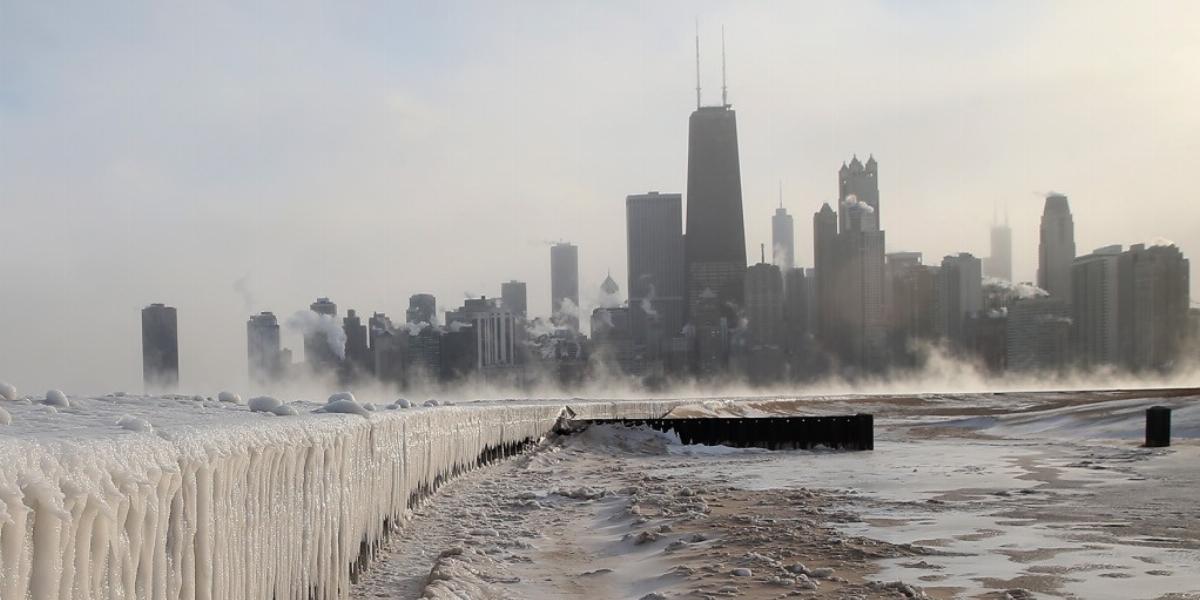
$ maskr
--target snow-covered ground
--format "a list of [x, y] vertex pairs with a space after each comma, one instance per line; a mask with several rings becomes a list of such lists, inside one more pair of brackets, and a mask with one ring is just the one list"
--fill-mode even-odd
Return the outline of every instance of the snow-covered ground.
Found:
[[[1153, 403], [1174, 406], [1176, 436], [1195, 437], [1200, 431], [1195, 395], [1139, 392], [746, 398], [735, 400], [514, 400], [406, 408], [427, 403], [341, 397], [283, 403], [231, 395], [74, 397], [56, 393], [21, 397], [5, 388], [0, 408], [0, 598], [203, 598], [486, 597], [551, 598], [731, 596], [773, 598], [792, 593], [831, 597], [891, 597], [923, 587], [933, 597], [989, 597], [998, 594], [1091, 598], [1154, 598], [1170, 592], [1200, 594], [1196, 459], [1200, 446], [1186, 438], [1169, 449], [1139, 449], [1143, 409]], [[875, 412], [880, 439], [873, 453], [771, 452], [683, 446], [658, 432], [602, 428], [545, 443], [529, 455], [475, 470], [483, 451], [545, 436], [560, 416], [627, 417], [854, 413]], [[422, 503], [433, 486], [448, 478], [452, 483]]]

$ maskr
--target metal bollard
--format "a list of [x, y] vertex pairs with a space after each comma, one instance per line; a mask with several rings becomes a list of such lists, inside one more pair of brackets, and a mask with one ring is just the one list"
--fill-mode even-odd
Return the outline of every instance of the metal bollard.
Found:
[[1146, 414], [1145, 447], [1170, 447], [1171, 409], [1163, 406], [1155, 406], [1147, 409]]

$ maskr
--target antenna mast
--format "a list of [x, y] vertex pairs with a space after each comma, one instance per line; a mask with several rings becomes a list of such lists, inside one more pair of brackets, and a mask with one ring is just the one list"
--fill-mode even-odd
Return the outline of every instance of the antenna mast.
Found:
[[726, 74], [725, 45], [725, 36], [724, 27], [722, 24], [722, 107], [728, 107], [729, 105], [727, 101]]
[[701, 107], [700, 69], [699, 37], [698, 32], [698, 17], [696, 21], [695, 48], [696, 54], [696, 96], [697, 110]]
[[783, 208], [782, 203], [783, 194], [782, 193], [782, 180], [779, 180], [779, 208]]
[[760, 261], [761, 263], [765, 263], [765, 244], [760, 243]]

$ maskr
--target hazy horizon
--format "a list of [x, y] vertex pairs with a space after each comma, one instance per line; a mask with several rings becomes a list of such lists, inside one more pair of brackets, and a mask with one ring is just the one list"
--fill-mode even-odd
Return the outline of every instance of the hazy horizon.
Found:
[[[586, 311], [608, 271], [626, 291], [624, 196], [654, 190], [686, 193], [687, 116], [695, 108], [694, 31], [699, 18], [704, 103], [719, 99], [721, 26], [725, 27], [730, 102], [737, 111], [747, 248], [752, 263], [770, 240], [770, 217], [780, 200], [796, 220], [796, 263], [812, 267], [812, 213], [837, 196], [837, 168], [855, 154], [879, 160], [881, 213], [889, 251], [920, 250], [930, 264], [953, 252], [988, 255], [988, 230], [996, 210], [1013, 228], [1014, 280], [1034, 281], [1042, 195], [1052, 189], [1070, 197], [1079, 255], [1109, 244], [1173, 240], [1192, 261], [1192, 298], [1200, 297], [1196, 258], [1200, 213], [1183, 178], [1200, 154], [1199, 6], [1181, 1], [1137, 7], [1115, 2], [940, 4], [869, 2], [836, 5], [779, 3], [565, 3], [303, 6], [274, 9], [223, 4], [165, 7], [127, 3], [73, 5], [71, 9], [0, 1], [0, 366], [0, 378], [31, 394], [58, 387], [70, 393], [141, 389], [140, 308], [160, 301], [179, 308], [180, 388], [245, 383], [247, 317], [267, 309], [284, 319], [322, 295], [365, 316], [376, 310], [401, 319], [411, 293], [434, 292], [440, 312], [457, 307], [466, 294], [498, 296], [503, 280], [527, 281], [530, 315], [549, 314], [549, 240], [579, 244], [581, 304]], [[298, 335], [285, 331], [284, 345], [303, 355]]]

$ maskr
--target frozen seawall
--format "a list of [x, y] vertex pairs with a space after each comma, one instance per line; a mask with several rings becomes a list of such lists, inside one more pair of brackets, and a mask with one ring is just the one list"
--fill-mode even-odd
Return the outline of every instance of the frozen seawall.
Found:
[[291, 403], [299, 417], [253, 411], [235, 399], [227, 402], [201, 397], [112, 397], [0, 401], [12, 421], [0, 427], [0, 596], [3, 600], [93, 598], [230, 599], [298, 600], [346, 597], [354, 568], [415, 501], [457, 472], [477, 466], [483, 459], [547, 434], [564, 411], [580, 417], [659, 417], [680, 401], [519, 401], [360, 412], [366, 414], [313, 414], [319, 403]]

